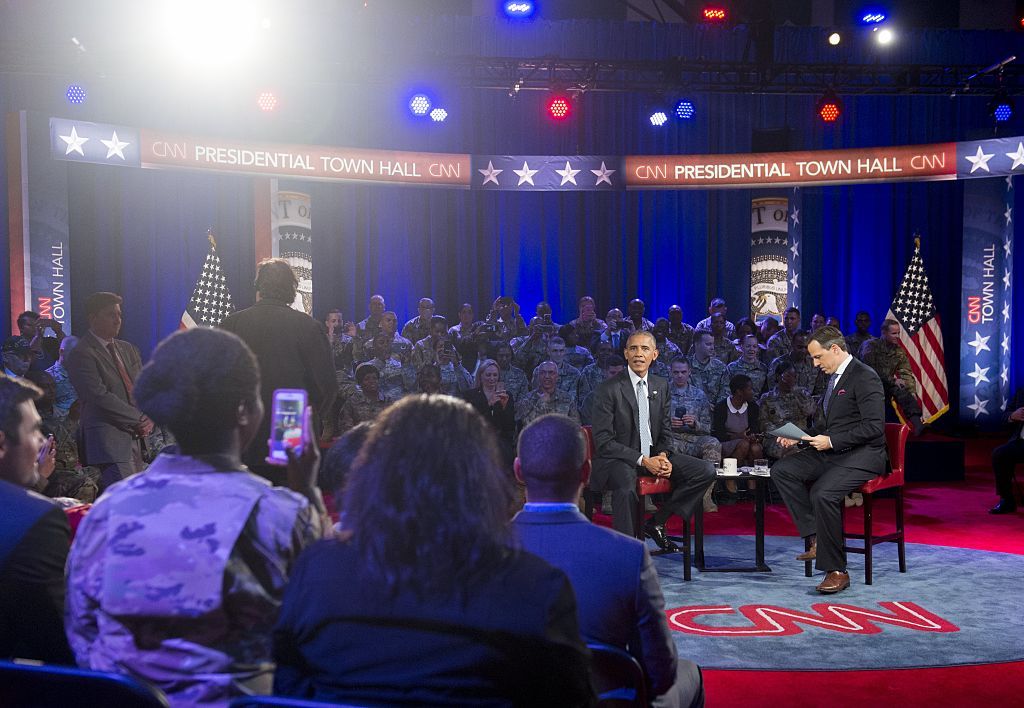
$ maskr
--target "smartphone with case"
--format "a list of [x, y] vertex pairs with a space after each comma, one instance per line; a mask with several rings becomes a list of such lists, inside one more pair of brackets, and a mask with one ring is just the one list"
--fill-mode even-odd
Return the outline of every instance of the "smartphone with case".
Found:
[[273, 392], [270, 432], [270, 461], [279, 464], [287, 464], [288, 460], [286, 448], [290, 448], [297, 453], [308, 431], [304, 430], [305, 410], [307, 406], [308, 396], [307, 391], [300, 389], [278, 389]]
[[678, 419], [682, 419], [686, 414], [686, 407], [680, 406], [675, 408], [674, 417]]

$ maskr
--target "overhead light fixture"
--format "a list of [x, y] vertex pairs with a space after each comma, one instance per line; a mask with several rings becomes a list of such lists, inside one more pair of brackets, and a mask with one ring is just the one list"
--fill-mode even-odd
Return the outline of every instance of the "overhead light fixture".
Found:
[[432, 107], [432, 102], [429, 96], [424, 93], [415, 93], [410, 99], [408, 103], [408, 107], [413, 116], [418, 117], [422, 117], [428, 115]]
[[656, 110], [651, 113], [649, 117], [650, 122], [653, 126], [660, 127], [666, 124], [668, 120], [667, 114], [662, 110]]
[[841, 35], [837, 32], [833, 32], [828, 36], [828, 41], [831, 46], [838, 46], [841, 42]]
[[693, 118], [695, 114], [695, 105], [691, 100], [684, 98], [677, 101], [674, 111], [677, 118], [681, 120], [689, 120]]
[[1014, 109], [1013, 101], [1003, 89], [1000, 89], [989, 103], [989, 112], [996, 121], [1000, 123], [1009, 121], [1013, 117]]
[[554, 120], [561, 121], [570, 117], [572, 110], [571, 99], [567, 94], [555, 93], [547, 100], [546, 106], [546, 110], [549, 116]]
[[819, 99], [816, 105], [816, 112], [822, 121], [829, 124], [835, 123], [842, 114], [842, 103], [834, 91], [829, 90]]
[[257, 105], [261, 111], [268, 113], [274, 111], [278, 103], [278, 99], [276, 98], [275, 94], [269, 91], [265, 91], [260, 93], [257, 99]]
[[76, 105], [80, 105], [85, 103], [87, 96], [86, 90], [79, 84], [71, 84], [67, 86], [65, 96], [69, 104]]
[[884, 46], [890, 44], [893, 40], [895, 36], [892, 30], [885, 28], [881, 28], [875, 27], [873, 31], [875, 34], [876, 40], [879, 44]]

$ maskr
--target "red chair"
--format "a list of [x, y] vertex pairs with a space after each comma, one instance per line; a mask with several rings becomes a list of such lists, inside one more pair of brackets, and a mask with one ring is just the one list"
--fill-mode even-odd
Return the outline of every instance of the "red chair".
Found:
[[[638, 475], [636, 481], [637, 504], [633, 514], [634, 522], [633, 537], [644, 541], [643, 524], [646, 517], [646, 509], [645, 496], [655, 494], [666, 494], [671, 492], [671, 483], [669, 479], [650, 476]], [[682, 537], [670, 537], [674, 541], [681, 541], [683, 545], [684, 567], [684, 581], [691, 581], [691, 556], [692, 556], [689, 519], [682, 519]], [[592, 519], [595, 500], [595, 494], [599, 504], [601, 493], [584, 490], [585, 514]], [[582, 428], [588, 442], [588, 459], [592, 460], [597, 452], [591, 426], [585, 424]]]
[[[865, 555], [865, 584], [872, 585], [872, 550], [874, 545], [886, 542], [895, 542], [898, 548], [899, 572], [907, 573], [905, 549], [904, 518], [904, 477], [905, 445], [912, 427], [908, 424], [886, 423], [885, 428], [886, 443], [891, 471], [888, 475], [880, 476], [866, 483], [858, 491], [863, 495], [864, 533], [853, 533], [844, 531], [844, 539], [863, 540], [863, 546], [852, 546], [844, 544], [844, 550], [849, 553]], [[875, 535], [872, 528], [874, 494], [889, 489], [895, 490], [896, 529], [892, 534]]]

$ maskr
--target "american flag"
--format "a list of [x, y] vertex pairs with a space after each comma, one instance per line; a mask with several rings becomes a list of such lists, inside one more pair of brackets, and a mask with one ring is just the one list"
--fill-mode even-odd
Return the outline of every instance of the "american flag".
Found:
[[939, 317], [929, 285], [920, 251], [920, 239], [915, 237], [915, 251], [886, 318], [896, 320], [900, 325], [900, 344], [906, 352], [919, 389], [922, 407], [922, 417], [925, 423], [931, 423], [949, 409], [947, 381], [944, 363], [944, 349]]
[[180, 329], [186, 329], [200, 326], [217, 327], [225, 317], [234, 311], [231, 298], [216, 250], [216, 244], [211, 231], [208, 235], [210, 247], [189, 303], [181, 319]]

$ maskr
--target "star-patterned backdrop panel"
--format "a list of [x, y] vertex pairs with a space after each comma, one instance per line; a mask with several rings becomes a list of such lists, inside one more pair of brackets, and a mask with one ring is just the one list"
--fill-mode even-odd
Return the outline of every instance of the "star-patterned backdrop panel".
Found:
[[1014, 189], [1012, 178], [977, 180], [965, 185], [963, 242], [960, 365], [960, 419], [986, 427], [1000, 425], [1005, 416], [1007, 404], [1012, 394], [1010, 390], [1013, 266], [1012, 262]]

